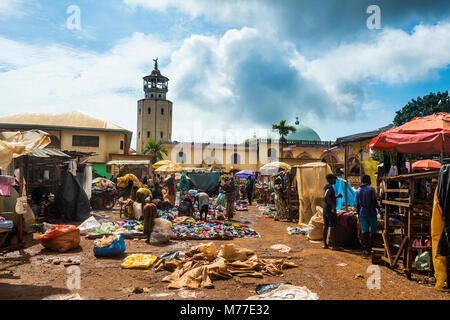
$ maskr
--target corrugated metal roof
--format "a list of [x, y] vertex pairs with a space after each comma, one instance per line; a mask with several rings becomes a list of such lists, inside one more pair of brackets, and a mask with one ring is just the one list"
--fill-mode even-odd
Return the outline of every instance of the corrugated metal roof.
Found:
[[107, 165], [147, 165], [151, 164], [151, 161], [149, 160], [115, 160], [107, 162]]
[[31, 152], [26, 154], [28, 156], [38, 157], [40, 158], [59, 157], [63, 157], [70, 158], [70, 156], [57, 149], [47, 148], [43, 149], [37, 149]]

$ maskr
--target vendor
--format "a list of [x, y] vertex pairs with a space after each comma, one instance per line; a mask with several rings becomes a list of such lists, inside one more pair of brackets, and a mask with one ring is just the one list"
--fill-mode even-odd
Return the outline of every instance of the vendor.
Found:
[[151, 203], [145, 205], [143, 210], [144, 222], [144, 233], [147, 237], [146, 243], [150, 243], [151, 234], [153, 230], [154, 226], [154, 220], [159, 217], [158, 216], [157, 208], [155, 204]]
[[[199, 193], [197, 195], [198, 206], [200, 214], [200, 219], [201, 221], [205, 221], [207, 220], [207, 216], [209, 212], [209, 198], [208, 194], [203, 191], [204, 190], [199, 189]], [[205, 217], [204, 220], [202, 218], [204, 212]]]
[[188, 216], [192, 217], [193, 215], [193, 205], [188, 194], [187, 193], [184, 197], [184, 198], [180, 203], [178, 207], [178, 212], [179, 216]]
[[158, 204], [163, 201], [164, 201], [164, 197], [159, 183], [155, 182], [154, 184], [154, 188], [152, 191], [152, 203], [154, 203], [158, 208]]
[[139, 188], [136, 193], [136, 201], [143, 204], [145, 203], [145, 199], [149, 197], [152, 198], [152, 192], [147, 188]]
[[176, 194], [176, 184], [175, 175], [173, 172], [170, 177], [167, 181], [166, 183], [168, 190], [168, 197], [170, 202], [172, 206], [175, 206]]
[[361, 229], [361, 242], [364, 254], [369, 255], [373, 245], [376, 232], [377, 224], [377, 210], [381, 212], [377, 199], [375, 189], [369, 185], [371, 185], [371, 179], [369, 175], [364, 175], [361, 180], [362, 184], [356, 192], [356, 207], [359, 218]]
[[31, 198], [32, 202], [31, 204], [36, 218], [38, 218], [42, 204], [44, 204], [48, 201], [48, 197], [50, 193], [48, 189], [44, 186], [42, 178], [38, 181], [38, 185], [32, 192]]
[[327, 174], [326, 179], [328, 183], [323, 189], [324, 195], [325, 204], [323, 210], [324, 225], [323, 226], [323, 233], [324, 249], [328, 249], [327, 239], [328, 237], [328, 229], [330, 229], [330, 237], [332, 248], [332, 250], [343, 250], [343, 248], [337, 246], [337, 236], [336, 229], [338, 222], [336, 208], [337, 201], [335, 200], [338, 198], [342, 198], [342, 194], [336, 195], [333, 186], [336, 182], [337, 178], [334, 174]]

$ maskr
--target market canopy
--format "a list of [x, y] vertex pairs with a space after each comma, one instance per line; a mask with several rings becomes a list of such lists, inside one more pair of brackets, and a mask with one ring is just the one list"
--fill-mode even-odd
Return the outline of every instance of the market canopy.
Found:
[[282, 162], [275, 161], [275, 162], [268, 163], [264, 165], [260, 168], [261, 175], [274, 175], [278, 173], [280, 169], [290, 170], [291, 168], [291, 166], [289, 164]]
[[381, 133], [392, 128], [393, 126], [394, 125], [389, 125], [372, 131], [360, 133], [342, 137], [337, 138], [333, 145], [337, 145], [348, 144], [352, 143], [365, 141], [371, 139], [372, 139], [377, 136]]
[[234, 175], [238, 178], [248, 178], [250, 175], [254, 180], [255, 176], [255, 172], [252, 170], [243, 170], [238, 172]]
[[157, 162], [151, 166], [155, 169], [156, 169], [162, 166], [171, 164], [175, 164], [176, 163], [170, 160], [162, 160], [158, 162]]
[[432, 160], [426, 159], [428, 160], [421, 160], [414, 163], [413, 162], [412, 169], [415, 170], [438, 170], [441, 168], [441, 164], [439, 162]]
[[31, 152], [37, 149], [42, 149], [46, 147], [51, 141], [48, 133], [40, 130], [29, 130], [31, 131], [19, 132], [21, 131], [11, 132], [0, 132], [0, 169], [6, 169], [9, 165], [14, 157], [16, 158]]
[[183, 171], [183, 168], [177, 164], [173, 163], [171, 164], [163, 165], [156, 169], [155, 172], [160, 173], [174, 172], [178, 172]]
[[396, 151], [400, 153], [425, 154], [433, 155], [442, 154], [450, 154], [450, 113], [441, 112], [428, 116], [415, 118], [401, 126], [387, 130], [376, 137], [366, 146], [372, 150], [387, 151]]

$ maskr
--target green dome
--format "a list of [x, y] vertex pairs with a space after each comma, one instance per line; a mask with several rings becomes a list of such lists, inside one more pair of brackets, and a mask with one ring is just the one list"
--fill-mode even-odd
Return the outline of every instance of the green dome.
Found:
[[295, 123], [294, 127], [296, 128], [296, 132], [292, 132], [288, 135], [286, 137], [287, 140], [302, 140], [317, 141], [321, 141], [321, 140], [318, 134], [312, 129], [306, 126], [299, 124], [299, 123], [298, 119]]

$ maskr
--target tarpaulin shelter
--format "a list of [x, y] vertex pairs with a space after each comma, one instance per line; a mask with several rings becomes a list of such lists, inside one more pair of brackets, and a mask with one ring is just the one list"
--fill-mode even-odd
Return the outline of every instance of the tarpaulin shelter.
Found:
[[320, 162], [315, 162], [299, 166], [293, 166], [296, 170], [296, 176], [299, 204], [299, 224], [308, 224], [310, 219], [316, 212], [316, 206], [324, 206], [323, 189], [327, 183], [326, 175], [332, 173], [330, 168], [326, 163]]
[[253, 178], [251, 179], [255, 179], [255, 175], [256, 173], [252, 170], [241, 170], [235, 174], [235, 177], [240, 178], [242, 178], [247, 179], [249, 176]]
[[190, 179], [197, 189], [201, 189], [207, 192], [210, 192], [214, 190], [217, 186], [219, 182], [220, 177], [220, 173], [216, 172], [212, 172], [208, 173], [190, 173], [189, 176]]
[[160, 161], [159, 161], [152, 165], [153, 168], [156, 169], [164, 165], [174, 164], [176, 163], [170, 160], [162, 160]]
[[6, 169], [9, 165], [13, 158], [16, 158], [38, 149], [41, 149], [48, 145], [51, 141], [48, 133], [38, 130], [29, 130], [31, 131], [19, 132], [21, 131], [11, 132], [0, 132], [0, 169]]
[[89, 217], [90, 211], [90, 203], [88, 197], [86, 193], [83, 189], [79, 181], [69, 172], [65, 177], [60, 187], [55, 199], [58, 210], [64, 215], [65, 219], [72, 221], [83, 221]]
[[175, 172], [179, 172], [183, 171], [183, 168], [179, 165], [175, 163], [171, 163], [173, 164], [168, 164], [160, 166], [160, 167], [155, 170], [155, 173], [162, 173]]
[[445, 154], [450, 154], [450, 113], [441, 112], [428, 116], [415, 118], [408, 122], [398, 127], [390, 129], [380, 134], [371, 141], [367, 148], [375, 150], [414, 154], [431, 155], [441, 155], [441, 161]]
[[276, 162], [271, 162], [264, 165], [260, 168], [261, 175], [266, 175], [270, 176], [275, 175], [281, 170], [290, 170], [291, 168], [292, 167], [288, 164], [283, 162], [274, 161]]

